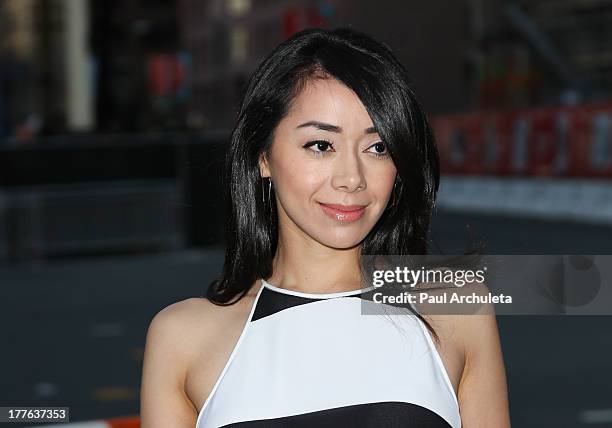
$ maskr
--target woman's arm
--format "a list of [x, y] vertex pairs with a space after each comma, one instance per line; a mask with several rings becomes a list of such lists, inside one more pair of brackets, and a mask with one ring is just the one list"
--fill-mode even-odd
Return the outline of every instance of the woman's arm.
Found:
[[148, 328], [144, 354], [140, 398], [140, 408], [141, 428], [154, 428], [177, 427], [194, 428], [197, 417], [197, 411], [185, 393], [184, 383], [187, 370], [190, 351], [194, 346], [189, 343], [194, 341], [188, 332], [190, 303], [188, 299], [168, 306], [155, 315]]
[[497, 324], [492, 305], [484, 308], [483, 314], [461, 316], [466, 357], [465, 365], [458, 392], [458, 397], [463, 428], [506, 428], [510, 427], [509, 409], [505, 368], [503, 360]]

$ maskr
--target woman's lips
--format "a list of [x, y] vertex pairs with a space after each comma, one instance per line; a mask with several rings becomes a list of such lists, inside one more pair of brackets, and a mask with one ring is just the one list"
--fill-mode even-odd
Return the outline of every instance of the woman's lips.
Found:
[[328, 204], [320, 203], [324, 213], [330, 217], [338, 221], [345, 222], [349, 222], [354, 221], [362, 217], [365, 211], [366, 206], [362, 205], [350, 205]]

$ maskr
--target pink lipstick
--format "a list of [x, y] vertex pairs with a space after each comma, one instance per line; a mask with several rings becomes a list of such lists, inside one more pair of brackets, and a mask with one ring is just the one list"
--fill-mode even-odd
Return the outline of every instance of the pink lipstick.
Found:
[[365, 211], [366, 206], [362, 205], [350, 205], [328, 204], [320, 203], [321, 206], [325, 214], [334, 219], [338, 221], [345, 222], [349, 222], [354, 221], [362, 217]]

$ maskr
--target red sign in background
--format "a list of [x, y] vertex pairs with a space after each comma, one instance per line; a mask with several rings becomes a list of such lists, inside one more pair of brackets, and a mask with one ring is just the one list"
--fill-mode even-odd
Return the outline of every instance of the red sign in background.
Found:
[[474, 112], [455, 115], [439, 116], [432, 119], [432, 124], [436, 136], [442, 164], [442, 174], [467, 174], [539, 176], [612, 177], [612, 102], [566, 107], [547, 107], [499, 112]]

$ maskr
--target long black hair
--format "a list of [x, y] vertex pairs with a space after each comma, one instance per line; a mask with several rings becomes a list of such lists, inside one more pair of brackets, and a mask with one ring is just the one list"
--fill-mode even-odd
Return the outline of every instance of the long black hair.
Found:
[[397, 170], [394, 192], [388, 207], [361, 244], [361, 255], [390, 254], [426, 254], [429, 226], [439, 184], [439, 157], [430, 125], [410, 86], [407, 72], [387, 45], [355, 29], [341, 28], [330, 30], [312, 28], [298, 32], [280, 44], [259, 65], [248, 82], [230, 141], [225, 162], [226, 244], [225, 260], [222, 273], [207, 289], [207, 298], [212, 302], [221, 305], [234, 304], [246, 294], [257, 279], [270, 277], [278, 238], [278, 221], [274, 193], [268, 198], [268, 184], [260, 175], [259, 161], [262, 154], [269, 154], [275, 129], [289, 110], [292, 102], [310, 80], [335, 78], [354, 91], [365, 107], [381, 138], [385, 142]]

